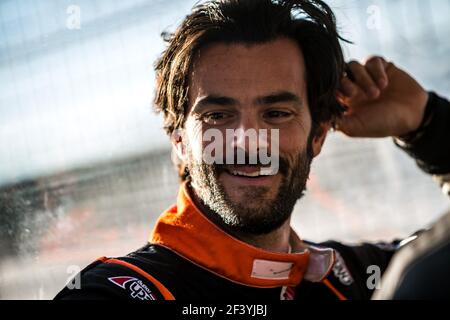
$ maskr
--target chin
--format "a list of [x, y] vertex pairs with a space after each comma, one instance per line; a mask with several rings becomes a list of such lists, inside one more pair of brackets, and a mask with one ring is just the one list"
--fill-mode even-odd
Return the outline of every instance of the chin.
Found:
[[258, 209], [269, 206], [275, 199], [277, 194], [278, 189], [273, 191], [273, 188], [252, 187], [246, 186], [240, 186], [231, 190], [224, 189], [228, 199], [236, 207], [245, 208], [251, 210]]

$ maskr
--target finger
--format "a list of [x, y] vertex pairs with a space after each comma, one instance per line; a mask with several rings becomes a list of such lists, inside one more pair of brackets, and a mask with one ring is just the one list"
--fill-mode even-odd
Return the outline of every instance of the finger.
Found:
[[387, 63], [383, 58], [379, 57], [373, 57], [368, 60], [367, 61], [365, 65], [368, 72], [372, 78], [373, 81], [377, 84], [378, 88], [382, 90], [386, 88], [388, 86], [388, 82], [389, 80], [386, 71]]
[[368, 97], [375, 98], [379, 97], [380, 91], [377, 85], [372, 79], [365, 67], [358, 62], [354, 61], [347, 64], [354, 78], [354, 83], [358, 86], [365, 92]]
[[354, 96], [357, 92], [357, 88], [355, 84], [346, 77], [343, 77], [341, 81], [339, 90], [341, 94], [345, 97], [350, 98]]

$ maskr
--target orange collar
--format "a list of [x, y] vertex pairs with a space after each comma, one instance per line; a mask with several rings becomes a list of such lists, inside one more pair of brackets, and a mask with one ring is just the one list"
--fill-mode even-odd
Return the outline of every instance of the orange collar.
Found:
[[303, 243], [294, 231], [291, 232], [291, 246], [294, 253], [288, 254], [270, 252], [254, 247], [235, 238], [226, 233], [204, 216], [191, 199], [185, 183], [180, 188], [177, 203], [161, 215], [157, 222], [150, 239], [150, 243], [161, 245], [171, 250], [201, 267], [229, 280], [246, 285], [256, 287], [270, 288], [284, 286], [297, 286], [303, 278], [310, 281], [322, 281], [330, 272], [335, 260], [335, 255], [332, 249], [312, 247]]

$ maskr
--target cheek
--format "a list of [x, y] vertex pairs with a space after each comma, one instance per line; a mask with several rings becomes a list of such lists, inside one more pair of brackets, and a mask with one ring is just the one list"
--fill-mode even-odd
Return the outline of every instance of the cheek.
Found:
[[186, 122], [185, 131], [185, 141], [188, 141], [185, 145], [194, 160], [198, 163], [203, 163], [212, 164], [217, 162], [221, 163], [226, 155], [226, 133], [222, 130], [210, 128], [197, 121], [193, 121], [191, 122]]
[[203, 143], [203, 133], [202, 126], [194, 121], [187, 120], [185, 126], [184, 133], [185, 147], [189, 150], [187, 150], [193, 157], [195, 161], [200, 162], [202, 161], [202, 154], [204, 146]]
[[307, 145], [308, 136], [308, 132], [304, 132], [303, 128], [297, 126], [296, 128], [292, 128], [287, 131], [280, 131], [280, 144], [279, 146], [280, 150], [280, 154], [292, 155], [297, 154], [305, 149]]

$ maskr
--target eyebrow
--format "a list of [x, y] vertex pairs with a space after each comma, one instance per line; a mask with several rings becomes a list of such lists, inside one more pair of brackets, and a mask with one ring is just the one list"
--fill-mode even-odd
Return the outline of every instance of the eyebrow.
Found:
[[202, 97], [196, 101], [195, 106], [194, 104], [195, 109], [205, 107], [203, 106], [211, 105], [226, 106], [230, 106], [237, 105], [238, 101], [237, 100], [230, 97], [214, 95], [209, 95]]
[[277, 92], [269, 95], [267, 96], [257, 98], [257, 103], [263, 105], [267, 105], [286, 102], [292, 102], [296, 103], [300, 105], [302, 104], [300, 97], [293, 93], [286, 91], [280, 91], [282, 92]]
[[[259, 97], [255, 99], [255, 102], [260, 105], [269, 105], [279, 103], [288, 102], [292, 102], [297, 104], [301, 106], [302, 102], [301, 98], [297, 95], [293, 93], [286, 91], [282, 91], [274, 93], [265, 96]], [[239, 104], [238, 100], [230, 97], [217, 95], [206, 95], [195, 102], [193, 110], [200, 110], [205, 107], [209, 105], [226, 106], [235, 106]]]

